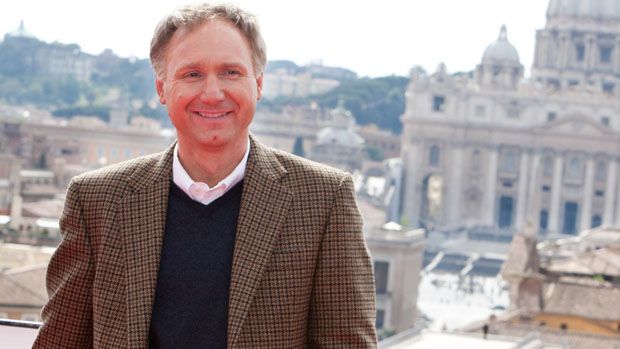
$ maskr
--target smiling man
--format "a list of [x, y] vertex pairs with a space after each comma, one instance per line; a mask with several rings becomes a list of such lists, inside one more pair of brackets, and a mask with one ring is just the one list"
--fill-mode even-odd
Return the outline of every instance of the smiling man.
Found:
[[157, 92], [177, 131], [178, 142], [162, 153], [144, 157], [76, 177], [70, 186], [61, 223], [63, 240], [49, 264], [47, 282], [50, 300], [41, 313], [44, 321], [34, 348], [376, 348], [374, 287], [371, 263], [361, 230], [362, 223], [355, 201], [351, 176], [264, 146], [248, 133], [261, 92], [266, 61], [265, 47], [254, 16], [230, 5], [199, 4], [183, 7], [164, 18], [157, 27], [151, 45], [151, 60], [155, 71]]

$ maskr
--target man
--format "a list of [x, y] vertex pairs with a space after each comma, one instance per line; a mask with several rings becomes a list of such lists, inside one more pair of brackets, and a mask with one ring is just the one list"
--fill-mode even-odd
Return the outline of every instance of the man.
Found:
[[63, 240], [47, 268], [50, 300], [41, 313], [44, 321], [34, 348], [372, 348], [376, 347], [374, 289], [370, 259], [361, 232], [361, 219], [355, 203], [351, 176], [261, 145], [248, 131], [261, 93], [265, 63], [265, 47], [254, 17], [233, 6], [200, 4], [184, 7], [167, 16], [157, 27], [151, 46], [151, 60], [157, 77], [156, 86], [160, 102], [166, 105], [178, 135], [178, 142], [163, 153], [137, 159], [76, 177], [70, 186], [61, 223]]

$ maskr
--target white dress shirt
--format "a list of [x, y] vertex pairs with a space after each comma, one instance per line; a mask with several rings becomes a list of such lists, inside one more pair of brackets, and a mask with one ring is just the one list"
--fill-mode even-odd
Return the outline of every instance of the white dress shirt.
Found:
[[178, 143], [175, 145], [173, 159], [173, 182], [192, 199], [205, 205], [207, 205], [224, 195], [227, 191], [241, 181], [244, 177], [250, 149], [250, 143], [249, 138], [244, 156], [239, 163], [228, 176], [223, 179], [212, 188], [209, 187], [207, 183], [201, 182], [195, 182], [189, 175], [180, 162], [178, 155]]

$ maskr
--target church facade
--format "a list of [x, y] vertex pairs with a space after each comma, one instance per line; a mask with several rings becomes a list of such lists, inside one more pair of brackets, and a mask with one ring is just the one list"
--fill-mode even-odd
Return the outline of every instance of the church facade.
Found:
[[498, 39], [485, 49], [481, 62], [472, 73], [448, 74], [443, 64], [432, 75], [413, 69], [406, 97], [402, 140], [403, 180], [399, 219], [406, 225], [439, 227], [449, 229], [481, 227], [508, 232], [520, 231], [529, 227], [543, 234], [574, 234], [582, 230], [601, 225], [620, 225], [620, 0], [550, 0], [546, 25], [536, 33], [536, 47], [531, 76], [525, 80], [518, 52], [509, 42], [506, 27], [501, 29]]

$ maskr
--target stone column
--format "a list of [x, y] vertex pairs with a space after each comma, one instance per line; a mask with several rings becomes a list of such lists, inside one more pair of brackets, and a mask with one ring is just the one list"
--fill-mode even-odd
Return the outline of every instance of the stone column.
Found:
[[525, 224], [530, 223], [534, 231], [538, 231], [540, 212], [540, 207], [541, 203], [540, 198], [540, 183], [539, 172], [541, 156], [539, 152], [535, 151], [532, 156], [530, 169], [528, 195], [526, 210]]
[[585, 181], [583, 188], [583, 192], [581, 222], [580, 226], [582, 231], [591, 228], [592, 204], [593, 189], [594, 177], [594, 158], [587, 158], [586, 168]]
[[529, 154], [524, 150], [521, 152], [518, 189], [517, 206], [516, 223], [515, 225], [517, 232], [522, 232], [525, 222], [526, 210], [527, 204], [532, 205], [528, 197], [528, 178], [530, 182], [534, 182], [536, 178], [532, 178], [530, 173], [528, 173], [528, 167], [530, 160]]
[[404, 173], [403, 182], [404, 186], [403, 197], [403, 205], [401, 219], [408, 225], [416, 228], [419, 221], [420, 215], [421, 194], [420, 190], [421, 186], [421, 172], [424, 170], [422, 160], [422, 148], [420, 144], [416, 143], [417, 144], [409, 144], [403, 151], [403, 175]]
[[462, 144], [454, 144], [452, 150], [452, 160], [450, 177], [450, 181], [446, 203], [448, 206], [448, 223], [451, 225], [459, 225], [462, 221], [461, 213], [462, 191], [462, 175], [466, 172], [463, 167], [463, 156], [464, 150]]
[[620, 182], [617, 186], [617, 190], [616, 195], [618, 201], [616, 205], [615, 225], [616, 226], [620, 226]]
[[489, 152], [489, 157], [485, 189], [483, 203], [482, 220], [483, 224], [495, 226], [494, 218], [495, 216], [496, 183], [497, 179], [498, 153], [497, 147], [492, 147]]
[[620, 74], [620, 38], [616, 38], [615, 44], [614, 46], [613, 61], [614, 73], [618, 74], [619, 72]]
[[554, 165], [553, 178], [553, 182], [551, 190], [551, 205], [549, 215], [549, 221], [548, 230], [552, 233], [559, 233], [560, 208], [561, 194], [562, 190], [563, 164], [563, 157], [559, 155], [555, 157]]
[[616, 161], [613, 157], [608, 165], [607, 172], [606, 182], [605, 197], [605, 202], [603, 218], [603, 225], [607, 225], [609, 226], [613, 225], [613, 221], [614, 205], [616, 198], [617, 169], [617, 165]]
[[598, 48], [596, 44], [596, 36], [593, 34], [587, 34], [585, 37], [585, 66], [587, 69], [591, 69], [597, 64]]
[[560, 34], [560, 45], [559, 49], [560, 53], [557, 58], [557, 63], [558, 61], [557, 67], [561, 69], [565, 68], [568, 64], [569, 60], [569, 52], [570, 38], [568, 33], [567, 32], [563, 32], [561, 33]]

